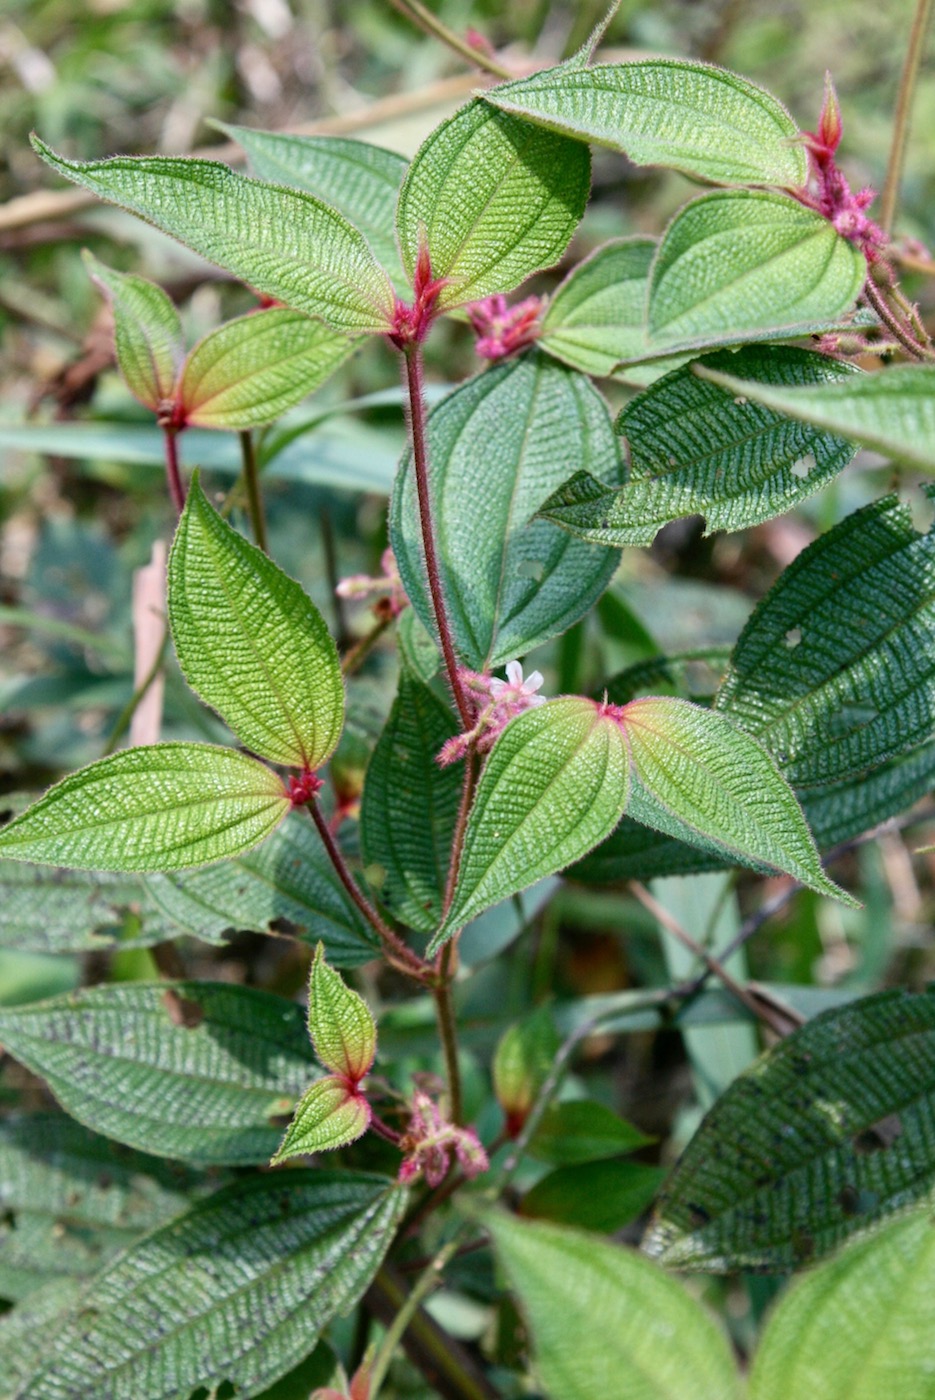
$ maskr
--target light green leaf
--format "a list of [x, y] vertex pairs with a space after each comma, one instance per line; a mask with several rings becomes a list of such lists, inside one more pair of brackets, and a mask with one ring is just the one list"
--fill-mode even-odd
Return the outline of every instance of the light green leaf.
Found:
[[431, 953], [477, 914], [544, 877], [566, 867], [610, 833], [625, 808], [629, 790], [629, 766], [625, 739], [618, 724], [594, 703], [579, 697], [564, 697], [527, 711], [511, 721], [498, 739], [481, 774], [466, 831], [457, 888], [447, 918], [428, 948]]
[[405, 269], [411, 281], [423, 238], [430, 255], [432, 277], [447, 279], [437, 304], [442, 311], [511, 290], [534, 273], [560, 260], [583, 214], [590, 188], [590, 156], [585, 146], [500, 112], [476, 98], [430, 134], [415, 156], [401, 190], [397, 212], [397, 231]]
[[317, 1058], [326, 1069], [356, 1083], [365, 1076], [371, 1067], [376, 1053], [376, 1028], [373, 1016], [363, 998], [345, 984], [339, 973], [327, 965], [323, 945], [319, 943], [310, 969], [308, 1027]]
[[737, 75], [709, 64], [670, 59], [654, 59], [582, 68], [565, 64], [498, 87], [485, 94], [486, 100], [555, 131], [564, 132], [626, 154], [635, 164], [665, 166], [716, 184], [805, 186], [808, 173], [806, 153], [794, 121], [777, 98]]
[[576, 1165], [626, 1154], [654, 1141], [601, 1103], [588, 1100], [570, 1100], [553, 1104], [543, 1117], [529, 1145], [530, 1155], [555, 1165]]
[[230, 861], [187, 872], [148, 876], [144, 884], [151, 904], [179, 930], [185, 930], [207, 941], [219, 942], [236, 929], [294, 938], [309, 943], [323, 942], [329, 962], [337, 966], [354, 966], [372, 959], [377, 945], [373, 931], [347, 895], [306, 812], [293, 812], [263, 845]]
[[369, 762], [361, 807], [361, 838], [366, 866], [379, 866], [385, 874], [380, 896], [396, 917], [411, 927], [430, 934], [437, 926], [441, 915], [450, 852], [464, 776], [457, 765], [442, 767], [435, 761], [443, 745], [458, 732], [450, 709], [404, 667], [401, 672], [398, 692], [389, 717]]
[[897, 989], [857, 1000], [816, 1017], [761, 1056], [729, 1088], [708, 1113], [660, 1194], [658, 1216], [644, 1246], [670, 1267], [722, 1271], [748, 1268], [782, 1272], [811, 1261], [887, 1214], [928, 1198], [935, 1176], [935, 993], [915, 995]]
[[497, 1045], [492, 1066], [494, 1091], [498, 1102], [507, 1116], [507, 1131], [514, 1136], [522, 1126], [552, 1068], [560, 1043], [550, 1008], [545, 1005], [507, 1028]]
[[335, 210], [310, 195], [239, 175], [221, 163], [184, 157], [120, 157], [98, 161], [68, 161], [33, 136], [36, 153], [62, 175], [104, 199], [140, 216], [260, 292], [346, 332], [386, 332], [393, 318], [394, 292], [388, 277], [375, 260], [362, 234]]
[[704, 376], [732, 394], [742, 394], [774, 411], [857, 442], [890, 458], [930, 471], [935, 470], [935, 368], [925, 365], [900, 365], [882, 372], [862, 375], [839, 384], [825, 383], [819, 386], [778, 386], [748, 382], [745, 372], [738, 364], [736, 374], [724, 373], [721, 366], [704, 368]]
[[628, 1400], [736, 1400], [740, 1392], [739, 1379], [726, 1337], [683, 1286], [633, 1250], [607, 1243], [597, 1236], [554, 1225], [523, 1222], [500, 1211], [489, 1210], [482, 1217], [511, 1286], [530, 1325], [535, 1372], [552, 1400], [601, 1400], [625, 1394]]
[[[454, 391], [430, 412], [428, 422], [430, 485], [440, 567], [456, 647], [465, 664], [479, 671], [500, 665], [559, 633], [583, 616], [604, 590], [616, 567], [616, 557], [571, 537], [551, 523], [531, 519], [544, 498], [565, 480], [570, 466], [585, 466], [608, 485], [623, 483], [619, 454], [604, 401], [587, 379], [534, 351], [484, 372]], [[391, 539], [406, 592], [424, 625], [435, 635], [434, 617], [424, 566], [414, 474], [408, 454], [397, 478], [390, 513]]]
[[16, 1058], [46, 1081], [67, 1112], [89, 1128], [145, 1152], [206, 1164], [266, 1163], [282, 1135], [271, 1119], [288, 1111], [316, 1073], [300, 1007], [256, 988], [194, 981], [158, 984], [132, 983], [96, 986], [21, 1008], [0, 1010], [0, 1042]]
[[350, 1092], [346, 1083], [333, 1076], [326, 1076], [311, 1085], [300, 1100], [282, 1142], [271, 1160], [272, 1166], [294, 1157], [336, 1149], [354, 1142], [366, 1131], [370, 1121], [369, 1105], [362, 1095]]
[[346, 335], [300, 313], [282, 308], [274, 308], [238, 317], [208, 334], [192, 349], [180, 381], [179, 395], [188, 425], [241, 431], [271, 422], [323, 384], [352, 351], [355, 342]]
[[184, 346], [180, 318], [174, 305], [162, 289], [143, 278], [109, 269], [85, 250], [82, 257], [90, 275], [107, 297], [113, 311], [115, 348], [119, 370], [132, 393], [151, 410], [158, 411], [163, 403], [172, 401], [177, 377], [184, 358]]
[[232, 749], [197, 743], [166, 743], [120, 751], [64, 778], [23, 814], [0, 830], [0, 856], [76, 869], [122, 871], [168, 871], [220, 860], [246, 851], [271, 833], [290, 809], [290, 801], [278, 776], [263, 764]]
[[363, 1174], [296, 1170], [285, 1174], [247, 1176], [128, 1250], [98, 1277], [83, 1296], [80, 1307], [46, 1350], [45, 1358], [20, 1392], [21, 1400], [66, 1400], [75, 1396], [128, 1400], [176, 1400], [203, 1386], [214, 1387], [226, 1381], [244, 1398], [255, 1396], [306, 1356], [331, 1318], [350, 1309], [368, 1286], [388, 1247], [405, 1203], [405, 1195], [382, 1178]]
[[224, 521], [209, 504], [195, 474], [168, 559], [168, 614], [179, 663], [191, 687], [226, 720], [240, 741], [252, 751], [271, 761], [314, 771], [328, 758], [338, 741], [344, 719], [344, 690], [336, 648], [322, 617], [301, 586]]
[[637, 819], [667, 834], [713, 846], [742, 861], [791, 874], [806, 886], [850, 904], [855, 902], [824, 874], [813, 839], [796, 798], [766, 749], [728, 717], [675, 698], [649, 698], [632, 701], [620, 711], [633, 766], [634, 789], [629, 810]]
[[15, 1400], [21, 1385], [41, 1364], [46, 1354], [52, 1337], [80, 1296], [81, 1286], [78, 1280], [62, 1277], [51, 1281], [31, 1293], [28, 1298], [0, 1317], [0, 1397], [4, 1400]]
[[909, 507], [888, 496], [857, 511], [814, 542], [793, 561], [752, 614], [735, 647], [716, 705], [765, 744], [803, 803], [810, 826], [823, 848], [844, 841], [909, 807], [935, 784], [935, 534], [920, 535], [913, 529]]
[[851, 1243], [840, 1255], [803, 1277], [781, 1296], [769, 1319], [755, 1356], [750, 1382], [751, 1400], [787, 1400], [791, 1396], [821, 1396], [823, 1400], [877, 1400], [885, 1395], [905, 1400], [931, 1400], [935, 1367], [935, 1234], [929, 1209], [892, 1222], [869, 1238]]
[[867, 268], [859, 251], [839, 235], [829, 221], [786, 195], [738, 190], [713, 192], [691, 201], [678, 212], [665, 231], [652, 268], [648, 307], [648, 334], [661, 349], [689, 338], [726, 334], [743, 339], [742, 333], [768, 330], [772, 335], [803, 322], [834, 318], [851, 308], [860, 292]]
[[380, 263], [402, 288], [403, 274], [394, 234], [394, 219], [398, 192], [409, 163], [399, 154], [361, 140], [322, 136], [299, 136], [211, 122], [245, 149], [252, 171], [261, 179], [305, 190], [337, 210], [363, 234]]
[[671, 342], [663, 341], [660, 349], [647, 340], [645, 348], [622, 361], [615, 370], [614, 377], [626, 383], [645, 385], [689, 360], [712, 351], [734, 349], [756, 344], [795, 342], [808, 338], [839, 333], [853, 335], [868, 330], [877, 330], [880, 324], [874, 314], [862, 306], [831, 318], [814, 319], [780, 327], [764, 327], [720, 332], [709, 330]]
[[[848, 464], [855, 450], [846, 439], [805, 427], [745, 397], [729, 398], [694, 374], [692, 365], [674, 370], [630, 402], [619, 417], [617, 427], [629, 442], [630, 480], [621, 491], [608, 490], [586, 473], [578, 473], [544, 503], [539, 514], [581, 538], [614, 546], [651, 544], [658, 530], [675, 519], [697, 514], [705, 516], [706, 532], [743, 529], [784, 513], [815, 492]], [[698, 364], [721, 369], [726, 366], [769, 383], [790, 384], [831, 382], [854, 372], [849, 365], [805, 350], [780, 346], [753, 346], [709, 356]]]

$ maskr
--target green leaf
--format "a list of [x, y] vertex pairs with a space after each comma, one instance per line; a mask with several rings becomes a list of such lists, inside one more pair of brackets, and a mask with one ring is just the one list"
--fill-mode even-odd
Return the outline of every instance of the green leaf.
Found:
[[569, 273], [553, 295], [541, 324], [540, 343], [543, 349], [573, 368], [594, 376], [610, 376], [619, 362], [640, 354], [645, 349], [645, 306], [649, 271], [656, 248], [655, 239], [635, 237], [616, 239], [600, 247]]
[[368, 1286], [388, 1247], [406, 1199], [383, 1178], [363, 1174], [296, 1170], [284, 1175], [255, 1175], [244, 1178], [128, 1250], [97, 1278], [83, 1296], [80, 1307], [46, 1350], [45, 1359], [20, 1392], [21, 1400], [54, 1400], [105, 1395], [113, 1400], [174, 1400], [202, 1386], [216, 1387], [226, 1380], [243, 1398], [256, 1395], [306, 1356], [331, 1318], [350, 1309]]
[[935, 783], [935, 534], [919, 535], [913, 528], [909, 507], [888, 496], [857, 511], [798, 555], [753, 612], [735, 647], [715, 706], [754, 734], [769, 749], [802, 802], [818, 843], [826, 847], [848, 839], [910, 806]]
[[391, 712], [369, 763], [361, 806], [361, 841], [367, 867], [378, 866], [386, 874], [380, 896], [397, 919], [422, 932], [432, 933], [440, 920], [453, 833], [459, 805], [463, 776], [459, 766], [440, 767], [435, 760], [444, 743], [458, 732], [449, 708], [403, 667], [398, 690]]
[[828, 220], [784, 194], [739, 191], [715, 191], [691, 201], [678, 212], [665, 231], [652, 268], [648, 307], [648, 336], [662, 348], [687, 338], [764, 331], [774, 334], [802, 322], [834, 318], [851, 308], [861, 290], [867, 267], [859, 251], [839, 235]]
[[317, 1058], [326, 1069], [356, 1083], [366, 1075], [372, 1066], [376, 1051], [376, 1028], [373, 1016], [363, 998], [345, 984], [339, 973], [327, 965], [323, 945], [319, 943], [312, 962], [309, 985], [308, 1028]]
[[653, 59], [581, 68], [565, 64], [495, 88], [485, 94], [486, 100], [547, 127], [626, 154], [634, 164], [665, 166], [716, 184], [805, 186], [808, 173], [806, 153], [794, 121], [784, 107], [766, 91], [731, 72], [708, 64], [670, 59]]
[[726, 1337], [684, 1287], [635, 1251], [605, 1242], [598, 1237], [559, 1226], [524, 1222], [492, 1209], [482, 1215], [506, 1274], [530, 1326], [535, 1372], [545, 1392], [559, 1400], [601, 1400], [625, 1394], [628, 1400], [736, 1400], [740, 1389], [735, 1366]]
[[661, 349], [648, 341], [642, 351], [626, 358], [617, 366], [614, 377], [626, 383], [646, 385], [690, 359], [716, 350], [735, 349], [754, 344], [793, 342], [812, 337], [835, 334], [857, 335], [862, 331], [879, 329], [879, 323], [874, 314], [862, 306], [830, 318], [813, 319], [780, 327], [766, 326], [729, 331], [704, 330], [698, 334], [671, 342], [663, 341]]
[[277, 763], [314, 771], [329, 757], [339, 739], [344, 719], [344, 689], [336, 647], [321, 616], [300, 585], [223, 520], [208, 502], [195, 474], [168, 559], [168, 614], [179, 663], [191, 687], [224, 718], [240, 741], [254, 753]]
[[[565, 630], [587, 612], [606, 587], [616, 567], [616, 557], [571, 537], [550, 523], [532, 519], [542, 500], [566, 479], [570, 465], [585, 466], [608, 485], [623, 483], [618, 449], [603, 399], [584, 376], [568, 370], [535, 351], [482, 373], [450, 394], [428, 414], [430, 486], [440, 567], [456, 648], [467, 666], [479, 671], [500, 665]], [[424, 565], [414, 473], [407, 453], [394, 489], [390, 517], [391, 539], [405, 589], [425, 627], [435, 636], [435, 623]]]
[[120, 751], [65, 777], [24, 813], [0, 830], [0, 856], [86, 870], [135, 871], [175, 870], [220, 860], [251, 848], [271, 833], [291, 808], [280, 778], [262, 763], [231, 749], [197, 743], [166, 743]]
[[626, 805], [629, 789], [629, 769], [626, 741], [617, 723], [594, 703], [579, 697], [563, 697], [527, 711], [511, 721], [498, 739], [482, 771], [467, 826], [457, 887], [446, 920], [429, 946], [430, 954], [477, 914], [542, 878], [567, 866], [609, 834]]
[[398, 192], [409, 163], [399, 154], [361, 140], [322, 136], [298, 136], [211, 122], [245, 149], [252, 171], [261, 179], [306, 190], [338, 211], [363, 234], [383, 268], [402, 286], [403, 274], [394, 234], [394, 218]]
[[585, 146], [500, 112], [476, 98], [439, 126], [425, 140], [413, 160], [399, 195], [397, 231], [405, 269], [411, 281], [423, 239], [430, 257], [432, 277], [447, 279], [437, 304], [442, 311], [511, 290], [534, 273], [559, 262], [583, 214], [590, 188], [590, 156]]
[[783, 1293], [769, 1319], [755, 1356], [750, 1382], [751, 1400], [784, 1400], [793, 1395], [820, 1395], [823, 1400], [875, 1400], [886, 1395], [904, 1400], [930, 1400], [935, 1369], [935, 1335], [932, 1300], [935, 1295], [935, 1235], [929, 1210], [892, 1222], [868, 1239], [853, 1242], [838, 1256], [808, 1274]]
[[204, 1189], [204, 1179], [187, 1170], [119, 1147], [88, 1131], [62, 1113], [37, 1113], [0, 1122], [0, 1297], [20, 1298], [57, 1277], [91, 1275], [118, 1249], [187, 1207], [191, 1192]]
[[291, 814], [263, 845], [233, 860], [193, 871], [149, 876], [144, 884], [151, 903], [179, 928], [216, 943], [235, 930], [244, 930], [295, 938], [308, 943], [322, 941], [331, 964], [350, 967], [373, 959], [377, 945], [372, 929], [349, 898], [306, 812]]
[[48, 1351], [50, 1340], [80, 1296], [80, 1283], [72, 1278], [58, 1278], [32, 1292], [28, 1298], [0, 1317], [0, 1397], [4, 1400], [15, 1400], [21, 1385], [41, 1364]]
[[810, 888], [853, 905], [854, 901], [824, 874], [813, 839], [796, 798], [766, 748], [727, 717], [676, 698], [647, 698], [631, 702], [620, 711], [633, 766], [634, 788], [629, 810], [639, 821], [681, 839], [700, 838], [702, 845], [711, 844], [742, 861], [790, 874]]
[[507, 1116], [507, 1130], [514, 1136], [522, 1126], [552, 1068], [560, 1043], [550, 1008], [545, 1005], [507, 1028], [497, 1045], [492, 1066], [493, 1085], [497, 1100]]
[[188, 425], [240, 431], [272, 422], [325, 382], [351, 352], [355, 342], [346, 335], [300, 313], [282, 308], [274, 308], [238, 317], [205, 336], [192, 350], [180, 380], [179, 395]]
[[704, 376], [732, 394], [742, 394], [774, 411], [873, 449], [885, 456], [930, 471], [935, 470], [935, 367], [918, 365], [900, 365], [881, 373], [865, 374], [839, 384], [829, 383], [813, 386], [777, 386], [748, 382], [744, 370], [737, 364], [737, 375], [722, 372], [721, 366], [704, 369]]
[[538, 1159], [557, 1165], [576, 1165], [626, 1154], [649, 1144], [653, 1140], [601, 1103], [587, 1100], [568, 1100], [553, 1105], [543, 1117], [529, 1145], [529, 1152]]
[[[728, 399], [685, 366], [672, 372], [631, 401], [618, 418], [618, 430], [628, 438], [631, 478], [621, 491], [608, 490], [586, 473], [579, 473], [543, 504], [540, 514], [580, 538], [615, 546], [651, 544], [658, 530], [675, 519], [697, 514], [705, 516], [706, 532], [742, 529], [782, 514], [816, 492], [851, 460], [855, 449], [847, 440], [802, 426], [744, 397]], [[848, 365], [805, 350], [779, 346], [754, 346], [710, 356], [698, 363], [717, 368], [731, 365], [742, 374], [773, 383], [815, 383], [832, 381], [853, 372]]]
[[935, 993], [913, 995], [899, 989], [867, 997], [821, 1014], [765, 1053], [729, 1087], [705, 1118], [660, 1195], [658, 1215], [645, 1247], [668, 1266], [716, 1271], [750, 1268], [781, 1272], [812, 1260], [887, 1214], [928, 1198], [935, 1176]]
[[363, 235], [335, 210], [308, 194], [240, 175], [218, 162], [182, 157], [120, 157], [98, 161], [70, 161], [58, 155], [36, 137], [32, 138], [35, 151], [56, 171], [105, 200], [138, 215], [258, 291], [346, 332], [387, 332], [393, 316], [394, 294], [389, 278], [375, 260]]
[[598, 1160], [559, 1168], [539, 1180], [522, 1198], [520, 1209], [523, 1217], [549, 1221], [606, 1234], [613, 1234], [634, 1222], [650, 1205], [665, 1175], [661, 1168], [634, 1162]]
[[363, 1096], [349, 1091], [346, 1083], [333, 1076], [326, 1076], [311, 1085], [300, 1100], [282, 1142], [271, 1160], [271, 1166], [297, 1156], [336, 1149], [354, 1142], [366, 1131], [370, 1121], [369, 1105]]
[[150, 409], [156, 412], [165, 401], [172, 402], [176, 382], [184, 357], [184, 345], [180, 318], [174, 305], [162, 289], [143, 278], [109, 269], [84, 249], [83, 258], [90, 275], [107, 297], [113, 311], [115, 349], [119, 370], [132, 393]]
[[190, 981], [162, 984], [126, 983], [85, 989], [22, 1008], [0, 1010], [0, 1042], [16, 1058], [45, 1080], [67, 1112], [91, 1129], [145, 1152], [206, 1164], [266, 1163], [282, 1135], [270, 1119], [288, 1111], [316, 1073], [300, 1007], [257, 989], [215, 983]]

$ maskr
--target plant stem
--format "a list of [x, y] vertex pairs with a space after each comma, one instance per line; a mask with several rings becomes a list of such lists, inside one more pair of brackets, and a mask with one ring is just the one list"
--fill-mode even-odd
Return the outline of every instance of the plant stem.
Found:
[[341, 671], [345, 678], [351, 675], [359, 668], [378, 640], [391, 624], [392, 619], [388, 617], [383, 617], [378, 619], [374, 626], [349, 649], [341, 661]]
[[164, 434], [167, 480], [170, 497], [177, 514], [181, 515], [185, 504], [186, 494], [180, 471], [177, 446], [177, 430], [171, 427], [164, 427]]
[[404, 1334], [423, 1301], [438, 1284], [442, 1272], [459, 1248], [461, 1237], [467, 1228], [466, 1224], [458, 1227], [455, 1233], [438, 1252], [417, 1280], [384, 1334], [370, 1371], [370, 1398], [375, 1400]]
[[337, 875], [354, 904], [375, 931], [380, 939], [389, 962], [400, 971], [421, 982], [426, 981], [427, 967], [386, 923], [360, 890], [350, 871], [316, 800], [312, 798], [305, 804], [310, 814]]
[[452, 841], [442, 916], [443, 921], [452, 903], [456, 888], [467, 825], [476, 786], [478, 771], [478, 756], [473, 748], [467, 753], [461, 798]]
[[898, 201], [910, 125], [911, 111], [927, 28], [931, 17], [933, 0], [917, 0], [899, 87], [886, 178], [881, 201], [880, 225], [887, 234], [891, 233]]
[[463, 1103], [457, 1045], [457, 1030], [452, 997], [452, 975], [449, 969], [451, 957], [446, 967], [445, 954], [454, 953], [454, 944], [451, 940], [442, 951], [442, 981], [432, 989], [436, 1007], [439, 1032], [444, 1054], [448, 1088], [450, 1121], [460, 1127], [463, 1119]]
[[452, 692], [464, 729], [470, 730], [474, 723], [471, 709], [459, 676], [457, 659], [446, 609], [433, 527], [428, 466], [421, 346], [413, 342], [403, 348], [409, 411], [408, 415], [425, 565], [438, 634]]
[[164, 633], [157, 653], [149, 670], [141, 682], [135, 689], [118, 716], [102, 753], [102, 757], [113, 753], [117, 745], [129, 727], [137, 709], [158, 676], [163, 665], [169, 634], [167, 628]]
[[250, 429], [239, 432], [242, 453], [243, 473], [248, 502], [248, 511], [255, 542], [264, 552], [268, 552], [266, 523], [253, 437]]
[[932, 360], [933, 352], [916, 340], [908, 328], [895, 314], [889, 306], [883, 294], [873, 280], [872, 275], [867, 275], [862, 294], [886, 327], [893, 335], [908, 355], [917, 360]]
[[496, 78], [509, 80], [514, 76], [510, 71], [488, 55], [473, 47], [450, 28], [418, 0], [389, 0], [396, 10], [426, 32], [439, 40], [472, 65]]

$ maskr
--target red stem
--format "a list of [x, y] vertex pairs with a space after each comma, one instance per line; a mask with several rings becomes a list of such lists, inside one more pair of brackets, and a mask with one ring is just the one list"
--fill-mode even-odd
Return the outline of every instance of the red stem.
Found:
[[415, 341], [402, 346], [405, 363], [409, 408], [409, 424], [420, 517], [421, 532], [426, 569], [437, 630], [452, 692], [464, 729], [471, 730], [474, 722], [472, 710], [458, 673], [458, 664], [446, 609], [435, 541], [431, 509], [425, 424], [425, 411], [422, 380], [423, 376], [421, 348]]
[[909, 355], [918, 360], [929, 360], [933, 358], [932, 353], [915, 338], [907, 326], [903, 324], [889, 306], [883, 294], [873, 281], [872, 274], [868, 273], [863, 290], [864, 297], [886, 327], [891, 332], [902, 347]]
[[350, 871], [316, 800], [312, 798], [305, 804], [310, 814], [337, 875], [355, 905], [377, 934], [383, 945], [388, 961], [399, 970], [421, 982], [425, 982], [428, 969], [418, 957], [384, 921], [360, 890]]
[[177, 514], [181, 515], [185, 505], [186, 495], [180, 472], [177, 445], [177, 429], [167, 426], [164, 431], [167, 479], [170, 497]]

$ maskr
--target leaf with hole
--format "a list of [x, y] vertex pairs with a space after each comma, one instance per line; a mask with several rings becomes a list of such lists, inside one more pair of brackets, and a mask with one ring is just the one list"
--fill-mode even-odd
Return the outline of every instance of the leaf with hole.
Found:
[[336, 647], [321, 616], [300, 585], [226, 523], [209, 504], [195, 474], [168, 560], [168, 614], [179, 663], [191, 687], [222, 716], [245, 747], [274, 762], [314, 771], [328, 758], [338, 741], [344, 720], [344, 689]]
[[405, 1195], [384, 1178], [361, 1173], [295, 1170], [286, 1174], [248, 1175], [126, 1251], [93, 1281], [72, 1317], [50, 1343], [41, 1362], [19, 1392], [21, 1400], [64, 1400], [70, 1396], [108, 1396], [112, 1400], [176, 1400], [207, 1384], [214, 1388], [226, 1381], [243, 1397], [255, 1396], [295, 1366], [313, 1348], [320, 1333], [334, 1316], [349, 1311], [372, 1280], [388, 1247], [405, 1204]]
[[457, 886], [446, 919], [428, 948], [431, 953], [479, 913], [578, 859], [612, 830], [627, 803], [630, 779], [626, 741], [619, 725], [595, 703], [580, 697], [562, 697], [525, 712], [510, 722], [497, 741], [482, 771], [467, 825]]
[[857, 249], [840, 236], [829, 221], [785, 194], [734, 190], [713, 192], [694, 199], [677, 213], [664, 233], [651, 270], [648, 306], [648, 336], [661, 349], [690, 338], [719, 335], [743, 337], [750, 332], [780, 333], [803, 322], [836, 318], [853, 307], [863, 284], [867, 265]]
[[894, 990], [863, 998], [819, 1015], [766, 1052], [736, 1080], [709, 1111], [659, 1196], [658, 1214], [644, 1247], [670, 1267], [720, 1272], [747, 1269], [781, 1272], [806, 1264], [893, 1211], [927, 1199], [935, 1179], [935, 995]]
[[184, 345], [180, 319], [176, 308], [161, 288], [143, 278], [109, 269], [85, 250], [82, 257], [90, 275], [107, 297], [113, 313], [115, 349], [118, 367], [129, 389], [140, 401], [156, 413], [165, 402], [172, 402], [176, 382], [184, 357]]
[[376, 261], [363, 235], [333, 208], [306, 193], [239, 175], [219, 162], [183, 157], [120, 157], [97, 161], [68, 161], [33, 136], [34, 150], [57, 172], [100, 197], [143, 218], [259, 292], [347, 332], [387, 332], [393, 319], [394, 295], [391, 281]]
[[[585, 467], [609, 486], [623, 483], [618, 447], [604, 401], [586, 378], [535, 351], [482, 373], [447, 396], [428, 415], [429, 476], [440, 569], [456, 650], [470, 668], [481, 671], [500, 665], [565, 630], [586, 613], [607, 586], [616, 566], [616, 556], [571, 537], [550, 523], [532, 519], [543, 499], [566, 479], [570, 465]], [[394, 487], [390, 518], [391, 539], [405, 590], [424, 625], [435, 636], [435, 622], [424, 564], [414, 470], [407, 454]]]
[[413, 160], [399, 195], [396, 224], [404, 265], [411, 281], [423, 240], [429, 254], [432, 278], [445, 278], [437, 305], [443, 311], [513, 289], [528, 277], [559, 262], [583, 214], [590, 189], [590, 156], [585, 146], [494, 109], [481, 99], [475, 99], [438, 127], [425, 140]]
[[782, 104], [767, 91], [733, 73], [710, 64], [670, 59], [651, 59], [587, 67], [567, 63], [497, 87], [485, 94], [486, 100], [548, 128], [626, 154], [634, 164], [664, 166], [715, 184], [803, 187], [809, 177], [806, 153], [794, 121]]
[[25, 1007], [0, 1009], [0, 1041], [11, 1055], [42, 1077], [67, 1111], [87, 1127], [147, 1153], [201, 1163], [247, 1164], [267, 1162], [282, 1136], [272, 1119], [287, 1112], [317, 1073], [301, 1010], [297, 1005], [257, 989], [207, 982], [105, 984]]
[[31, 807], [0, 830], [0, 856], [78, 869], [120, 872], [174, 870], [225, 859], [256, 846], [277, 827], [292, 806], [279, 777], [265, 765], [234, 750], [210, 745], [178, 742], [122, 750], [64, 778]]

